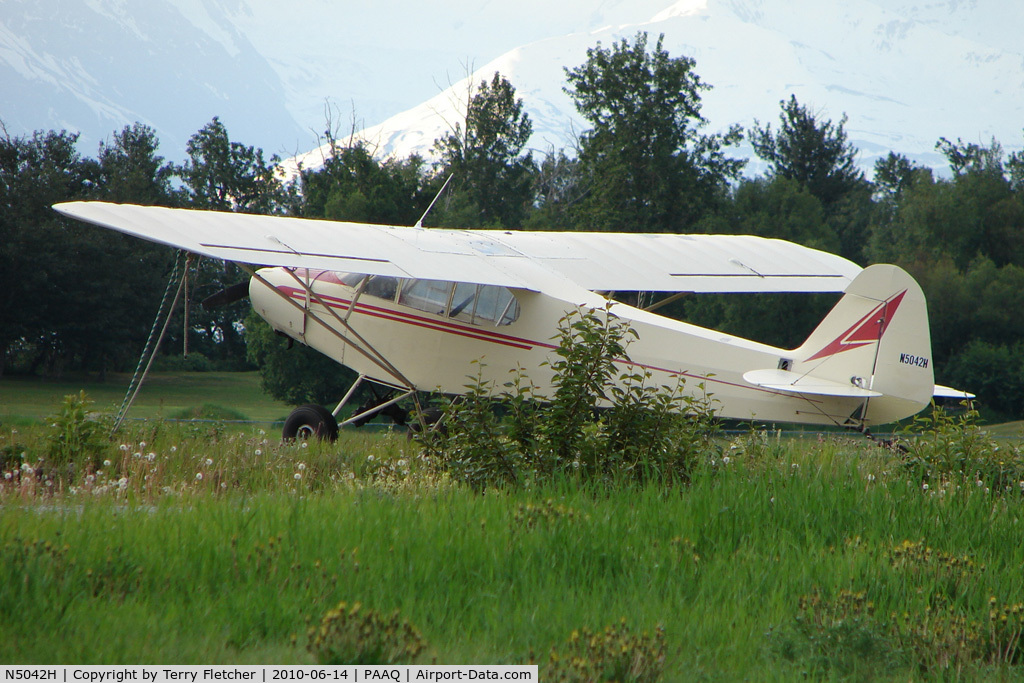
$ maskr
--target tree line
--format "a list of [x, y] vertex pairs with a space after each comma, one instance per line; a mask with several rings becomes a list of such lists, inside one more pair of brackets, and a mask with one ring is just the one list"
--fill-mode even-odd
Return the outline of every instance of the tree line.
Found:
[[[884, 261], [905, 267], [921, 284], [928, 299], [936, 380], [969, 389], [1002, 416], [1024, 416], [1024, 322], [1016, 314], [1024, 300], [1024, 153], [1006, 154], [996, 139], [987, 144], [941, 139], [935, 145], [949, 163], [949, 173], [940, 175], [894, 152], [876, 162], [870, 179], [856, 165], [858, 150], [848, 141], [845, 116], [834, 122], [794, 96], [781, 102], [778, 120], [711, 133], [702, 114], [702, 95], [712, 87], [699, 78], [693, 58], [672, 55], [642, 32], [632, 38], [590, 48], [583, 64], [565, 69], [565, 88], [588, 127], [568, 150], [528, 150], [533, 125], [511, 83], [497, 72], [468, 91], [464, 117], [433, 145], [434, 159], [381, 157], [368, 143], [326, 131], [325, 163], [283, 178], [276, 158], [233, 140], [217, 117], [190, 138], [181, 164], [162, 159], [154, 130], [136, 123], [102, 142], [95, 158], [80, 154], [75, 133], [54, 130], [0, 140], [0, 373], [56, 374], [68, 370], [102, 373], [127, 368], [138, 357], [175, 260], [174, 250], [59, 218], [49, 207], [60, 201], [88, 199], [413, 226], [449, 178], [450, 184], [424, 222], [428, 227], [748, 234], [782, 238], [842, 255], [862, 265]], [[166, 346], [166, 366], [242, 368], [257, 362], [277, 394], [295, 402], [336, 400], [343, 373], [295, 350], [286, 354], [242, 303], [210, 311], [191, 305], [187, 335], [189, 360], [180, 360], [186, 332], [179, 321]], [[836, 298], [824, 295], [705, 295], [685, 297], [670, 308], [672, 315], [734, 334], [788, 347], [798, 346]], [[190, 299], [196, 301], [245, 278], [234, 266], [203, 260], [190, 263]], [[750, 176], [733, 150], [746, 138], [767, 170]]]

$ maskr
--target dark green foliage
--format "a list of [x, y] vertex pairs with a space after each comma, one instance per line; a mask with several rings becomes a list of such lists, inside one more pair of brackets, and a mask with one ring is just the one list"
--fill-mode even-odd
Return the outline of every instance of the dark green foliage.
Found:
[[749, 137], [756, 153], [769, 164], [769, 177], [790, 179], [797, 182], [828, 207], [865, 182], [863, 174], [856, 166], [857, 149], [847, 142], [845, 114], [837, 125], [829, 120], [819, 122], [819, 116], [797, 101], [795, 96], [780, 103], [781, 109], [779, 131], [773, 132], [770, 124], [763, 127], [756, 123]]
[[89, 414], [89, 407], [92, 403], [82, 391], [77, 395], [66, 395], [60, 412], [48, 418], [50, 429], [47, 454], [44, 461], [46, 467], [51, 469], [50, 476], [69, 476], [76, 471], [81, 472], [99, 469], [99, 455], [107, 446], [106, 434], [101, 423], [94, 416]]
[[697, 456], [717, 451], [713, 400], [705, 394], [687, 395], [681, 376], [674, 386], [651, 386], [650, 373], [630, 363], [627, 353], [628, 341], [636, 333], [609, 311], [580, 310], [567, 315], [560, 323], [558, 358], [553, 361], [553, 395], [538, 401], [537, 389], [521, 371], [499, 394], [478, 375], [460, 401], [450, 405], [445, 414], [446, 433], [429, 433], [422, 439], [434, 459], [456, 479], [476, 489], [514, 487], [532, 481], [571, 476], [586, 481], [626, 481], [640, 484], [653, 480], [671, 484], [688, 483]]
[[701, 113], [701, 93], [710, 88], [696, 75], [694, 59], [670, 56], [662, 46], [663, 35], [649, 52], [646, 33], [639, 32], [632, 43], [624, 39], [607, 49], [599, 45], [588, 50], [585, 64], [566, 71], [567, 92], [573, 99], [579, 112], [593, 126], [580, 137], [579, 166], [588, 191], [575, 211], [576, 223], [581, 229], [640, 232], [662, 232], [683, 231], [696, 222], [721, 197], [727, 181], [737, 178], [744, 162], [725, 156], [724, 148], [737, 143], [742, 136], [737, 126], [722, 134], [701, 134], [706, 122]]
[[190, 138], [186, 146], [188, 160], [175, 171], [185, 185], [185, 192], [188, 205], [195, 208], [254, 213], [276, 213], [286, 198], [285, 190], [275, 171], [277, 157], [265, 163], [262, 150], [230, 140], [227, 129], [217, 116]]
[[260, 368], [260, 382], [263, 389], [274, 398], [293, 405], [298, 405], [310, 403], [323, 405], [338, 402], [355, 379], [355, 373], [324, 355], [301, 344], [289, 344], [287, 339], [274, 333], [273, 329], [254, 312], [250, 311], [245, 321], [245, 339], [248, 360]]
[[389, 159], [382, 161], [374, 157], [370, 149], [358, 141], [343, 145], [329, 137], [330, 152], [321, 168], [301, 171], [301, 197], [300, 212], [303, 217], [397, 225], [413, 225], [429, 202], [423, 187], [423, 162], [417, 156], [406, 160]]
[[531, 179], [534, 169], [532, 154], [522, 152], [532, 133], [532, 122], [523, 109], [523, 103], [508, 80], [496, 72], [490, 82], [482, 81], [468, 98], [465, 122], [455, 122], [453, 131], [435, 142], [435, 150], [439, 155], [440, 174], [444, 177], [454, 176], [451, 198], [437, 208], [433, 222], [449, 227], [521, 227], [531, 205], [532, 195]]
[[961, 411], [950, 413], [939, 407], [933, 407], [930, 413], [916, 417], [906, 429], [906, 439], [901, 441], [900, 457], [906, 467], [926, 485], [942, 488], [965, 486], [982, 488], [997, 495], [1007, 494], [1017, 496], [1024, 494], [1024, 452], [1019, 444], [998, 441], [984, 432], [978, 424], [979, 413], [969, 404]]

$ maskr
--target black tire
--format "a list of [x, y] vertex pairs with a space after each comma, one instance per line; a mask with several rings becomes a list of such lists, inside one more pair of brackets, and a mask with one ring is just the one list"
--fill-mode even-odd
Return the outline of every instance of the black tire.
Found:
[[321, 405], [307, 404], [294, 409], [285, 421], [282, 432], [282, 439], [287, 440], [298, 440], [303, 441], [312, 438], [333, 442], [337, 440], [339, 430], [337, 422], [332, 413]]

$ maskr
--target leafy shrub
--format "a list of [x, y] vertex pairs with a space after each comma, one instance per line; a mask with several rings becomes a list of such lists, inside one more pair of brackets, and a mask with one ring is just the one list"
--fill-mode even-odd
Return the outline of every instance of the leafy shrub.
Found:
[[351, 605], [342, 602], [322, 616], [320, 624], [309, 629], [307, 650], [313, 654], [319, 663], [327, 665], [374, 665], [407, 664], [415, 662], [427, 645], [418, 630], [401, 617], [397, 611], [386, 617], [371, 609], [366, 609], [358, 602]]
[[[705, 392], [696, 397], [685, 393], [685, 379], [677, 376], [674, 386], [652, 386], [651, 373], [632, 364], [627, 353], [628, 341], [636, 335], [627, 323], [608, 311], [577, 310], [560, 320], [556, 359], [551, 363], [553, 392], [547, 401], [538, 400], [537, 387], [519, 370], [501, 392], [483, 380], [482, 366], [463, 397], [446, 409], [447, 434], [434, 433], [421, 437], [428, 450], [452, 477], [477, 489], [514, 486], [529, 480], [547, 480], [559, 476], [609, 480], [687, 482], [699, 454], [720, 448], [715, 441], [718, 431], [712, 400]], [[616, 375], [618, 365], [628, 368]]]
[[955, 478], [966, 478], [995, 492], [1020, 491], [1024, 488], [1024, 457], [1019, 446], [999, 442], [983, 431], [978, 423], [979, 413], [969, 404], [961, 414], [954, 415], [935, 405], [928, 415], [917, 416], [905, 431], [910, 435], [903, 441], [902, 462], [925, 481], [943, 481]]
[[663, 629], [659, 626], [653, 634], [633, 634], [624, 619], [617, 625], [610, 625], [595, 633], [586, 628], [574, 631], [561, 650], [552, 648], [542, 677], [544, 681], [551, 681], [559, 683], [593, 683], [604, 682], [631, 683], [651, 683], [661, 679], [667, 651]]
[[50, 466], [58, 468], [68, 465], [74, 465], [86, 468], [95, 468], [99, 466], [100, 455], [107, 446], [102, 424], [89, 415], [88, 409], [92, 402], [82, 390], [78, 395], [70, 394], [65, 396], [61, 410], [47, 419], [51, 429], [48, 436], [47, 462]]

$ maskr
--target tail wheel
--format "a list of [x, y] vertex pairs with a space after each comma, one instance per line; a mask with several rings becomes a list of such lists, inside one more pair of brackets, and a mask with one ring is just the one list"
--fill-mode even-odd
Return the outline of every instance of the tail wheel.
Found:
[[338, 436], [338, 424], [332, 413], [320, 405], [308, 404], [294, 409], [285, 421], [282, 432], [283, 440], [299, 440], [303, 441], [313, 438], [335, 442]]

